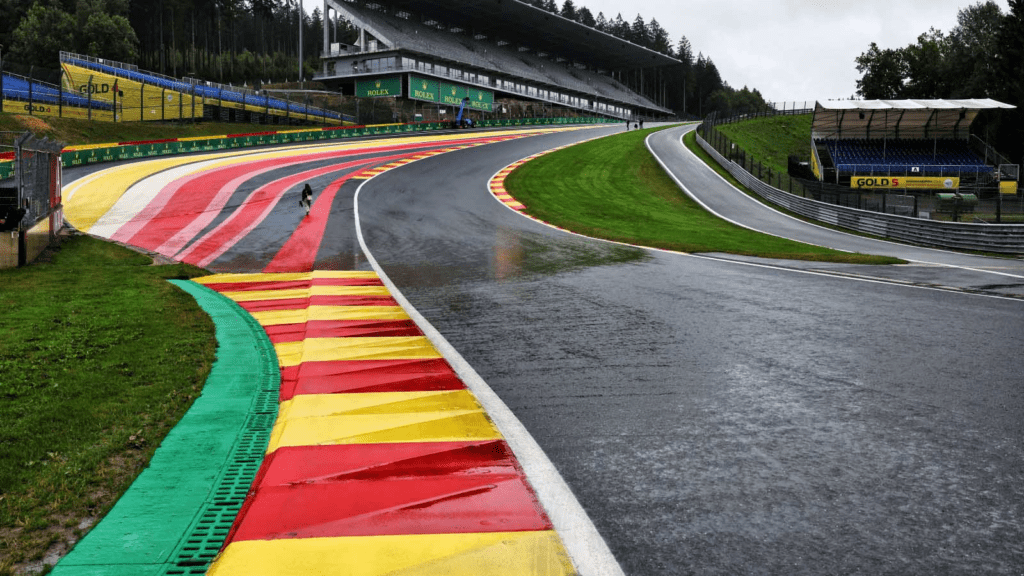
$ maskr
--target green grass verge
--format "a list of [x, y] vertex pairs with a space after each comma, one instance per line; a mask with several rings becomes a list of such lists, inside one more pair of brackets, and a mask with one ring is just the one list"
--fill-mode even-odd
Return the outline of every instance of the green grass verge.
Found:
[[523, 165], [510, 174], [505, 184], [513, 196], [526, 204], [530, 213], [545, 221], [582, 234], [616, 241], [687, 252], [720, 252], [768, 258], [871, 264], [888, 264], [900, 261], [892, 258], [847, 253], [778, 238], [744, 229], [713, 216], [687, 197], [663, 170], [644, 145], [645, 137], [655, 129], [624, 133], [570, 147], [538, 158]]
[[748, 153], [748, 156], [756, 159], [771, 167], [774, 173], [788, 173], [788, 156], [793, 155], [798, 156], [803, 161], [809, 161], [811, 153], [810, 149], [812, 114], [778, 116], [748, 120], [731, 124], [726, 124], [715, 127]]
[[46, 137], [60, 141], [68, 145], [76, 145], [164, 139], [223, 135], [266, 130], [284, 130], [294, 128], [286, 126], [267, 126], [236, 123], [208, 122], [121, 122], [117, 123], [3, 113], [0, 116], [0, 131], [11, 131], [15, 132], [30, 131], [41, 137]]
[[187, 265], [152, 266], [150, 257], [85, 236], [72, 236], [58, 249], [30, 266], [0, 271], [0, 420], [0, 574], [10, 572], [16, 564], [40, 559], [50, 545], [75, 535], [82, 520], [98, 518], [107, 511], [147, 463], [158, 444], [198, 396], [212, 364], [216, 345], [213, 324], [192, 298], [165, 280], [203, 275], [203, 270]]

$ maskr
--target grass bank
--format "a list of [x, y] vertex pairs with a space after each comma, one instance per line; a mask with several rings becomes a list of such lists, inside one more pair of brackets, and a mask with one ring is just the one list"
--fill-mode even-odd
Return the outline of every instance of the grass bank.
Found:
[[752, 157], [771, 167], [774, 173], [788, 173], [788, 156], [793, 155], [799, 157], [801, 161], [810, 161], [810, 150], [812, 114], [800, 115], [778, 116], [748, 120], [731, 124], [719, 125], [717, 129], [742, 148]]
[[199, 394], [212, 364], [216, 344], [213, 324], [192, 298], [165, 280], [203, 275], [204, 271], [188, 265], [152, 266], [150, 257], [87, 237], [75, 235], [31, 266], [0, 271], [0, 421], [0, 574], [11, 573], [15, 565], [40, 560], [49, 548], [79, 534], [82, 528], [104, 514], [141, 471], [158, 445]]
[[118, 123], [1, 113], [0, 118], [0, 131], [24, 132], [29, 131], [40, 137], [46, 137], [63, 142], [68, 145], [110, 143], [128, 141], [151, 140], [208, 136], [214, 136], [269, 129], [276, 130], [289, 128], [285, 126], [255, 126], [247, 124], [214, 122], [124, 122]]
[[645, 137], [656, 128], [620, 134], [571, 147], [543, 156], [525, 164], [510, 174], [505, 183], [512, 195], [526, 204], [530, 213], [545, 221], [586, 235], [634, 244], [688, 252], [722, 252], [767, 258], [874, 264], [897, 263], [893, 258], [846, 253], [761, 234], [729, 223], [711, 215], [685, 195], [663, 170], [644, 145]]

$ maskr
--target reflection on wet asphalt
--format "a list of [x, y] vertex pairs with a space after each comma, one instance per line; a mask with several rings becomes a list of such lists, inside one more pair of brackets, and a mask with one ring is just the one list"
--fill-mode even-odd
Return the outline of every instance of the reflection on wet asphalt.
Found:
[[1024, 380], [1019, 369], [1024, 340], [1024, 303], [844, 279], [617, 247], [569, 236], [516, 216], [486, 194], [485, 180], [500, 167], [534, 151], [562, 144], [581, 135], [561, 134], [467, 150], [415, 163], [373, 179], [360, 197], [360, 213], [368, 246], [405, 295], [450, 341], [519, 417], [558, 467], [629, 575], [730, 574], [1019, 574], [1024, 568]]

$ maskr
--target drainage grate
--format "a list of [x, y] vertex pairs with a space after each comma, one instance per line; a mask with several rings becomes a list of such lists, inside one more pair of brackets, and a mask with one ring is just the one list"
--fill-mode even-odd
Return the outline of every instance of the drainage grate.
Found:
[[171, 560], [172, 564], [166, 568], [166, 576], [191, 576], [204, 574], [220, 550], [249, 491], [262, 462], [277, 415], [279, 403], [280, 376], [277, 357], [271, 342], [254, 318], [239, 308], [241, 313], [257, 336], [256, 344], [261, 366], [256, 385], [257, 389], [250, 408], [250, 413], [229, 457], [229, 464], [224, 468], [213, 492]]

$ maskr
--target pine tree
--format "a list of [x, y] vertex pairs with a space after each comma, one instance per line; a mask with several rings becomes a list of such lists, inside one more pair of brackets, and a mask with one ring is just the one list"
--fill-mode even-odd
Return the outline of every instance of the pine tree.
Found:
[[572, 0], [565, 0], [561, 10], [560, 15], [566, 18], [574, 21], [578, 19], [577, 11], [574, 4]]
[[577, 20], [581, 23], [592, 28], [596, 26], [596, 21], [590, 10], [585, 6], [579, 8], [577, 12], [578, 17]]
[[650, 39], [648, 33], [647, 27], [641, 15], [639, 13], [629, 30], [629, 34], [627, 37], [630, 41], [638, 45], [646, 47], [650, 47]]

